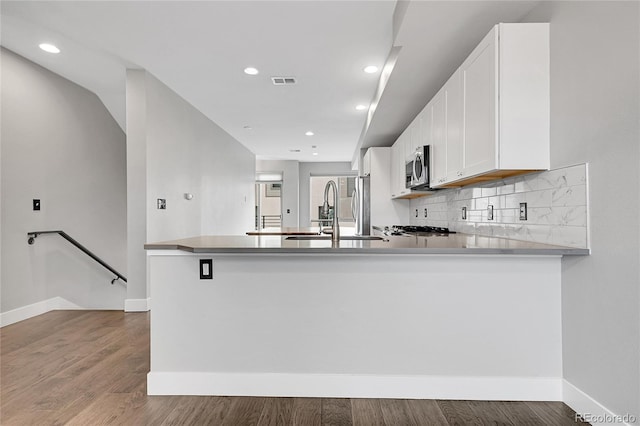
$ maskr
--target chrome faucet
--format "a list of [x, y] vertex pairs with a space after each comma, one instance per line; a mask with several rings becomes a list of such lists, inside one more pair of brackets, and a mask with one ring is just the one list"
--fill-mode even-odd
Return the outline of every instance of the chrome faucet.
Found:
[[329, 207], [328, 198], [329, 188], [331, 187], [333, 191], [334, 199], [334, 206], [332, 228], [332, 242], [336, 243], [339, 242], [340, 237], [339, 224], [338, 220], [339, 216], [338, 199], [338, 192], [336, 184], [332, 179], [325, 185], [324, 196], [324, 200], [322, 210], [323, 215], [328, 216], [330, 210]]

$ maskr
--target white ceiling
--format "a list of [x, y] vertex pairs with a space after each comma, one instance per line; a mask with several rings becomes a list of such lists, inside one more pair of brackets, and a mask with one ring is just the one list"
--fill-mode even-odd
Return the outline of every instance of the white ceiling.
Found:
[[[518, 22], [538, 2], [520, 1], [427, 1], [401, 2], [394, 27], [395, 0], [321, 1], [44, 1], [1, 1], [1, 45], [95, 92], [123, 128], [125, 120], [125, 68], [142, 68], [153, 74], [263, 159], [293, 159], [303, 161], [350, 161], [356, 147], [389, 146], [495, 22]], [[396, 65], [369, 124], [365, 126], [367, 111], [355, 111], [355, 104], [368, 104], [374, 98], [380, 74], [366, 74], [361, 70], [370, 63], [382, 67], [394, 43], [402, 47]], [[293, 86], [273, 86], [270, 76], [295, 76], [299, 83]], [[36, 47], [43, 41], [53, 42], [63, 51], [57, 55], [47, 54]], [[252, 65], [261, 71], [257, 76], [245, 75], [242, 69]], [[318, 156], [312, 156], [312, 144], [317, 146]], [[311, 129], [315, 136], [304, 136]]]

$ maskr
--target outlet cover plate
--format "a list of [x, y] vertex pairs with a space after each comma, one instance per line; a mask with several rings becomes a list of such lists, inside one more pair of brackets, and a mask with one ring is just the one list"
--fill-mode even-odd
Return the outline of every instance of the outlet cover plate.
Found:
[[527, 203], [525, 202], [519, 204], [519, 220], [527, 221]]

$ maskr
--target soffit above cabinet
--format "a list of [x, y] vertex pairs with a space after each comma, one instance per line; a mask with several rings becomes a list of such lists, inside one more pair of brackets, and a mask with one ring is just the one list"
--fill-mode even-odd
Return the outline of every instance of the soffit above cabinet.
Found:
[[[390, 146], [436, 93], [493, 26], [501, 22], [519, 22], [540, 2], [528, 1], [509, 2], [499, 1], [415, 1], [403, 4], [402, 16], [396, 17], [394, 46], [399, 47], [399, 52], [393, 69], [369, 122], [363, 129], [359, 142], [358, 148], [366, 148], [374, 146]], [[354, 158], [361, 151], [357, 149]]]

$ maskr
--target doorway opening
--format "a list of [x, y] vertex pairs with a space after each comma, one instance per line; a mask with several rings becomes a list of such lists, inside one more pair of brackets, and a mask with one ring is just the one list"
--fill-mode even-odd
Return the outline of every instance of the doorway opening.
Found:
[[255, 229], [260, 230], [265, 228], [282, 227], [282, 181], [278, 182], [257, 182], [255, 186], [256, 194], [255, 198], [256, 202], [255, 211]]

